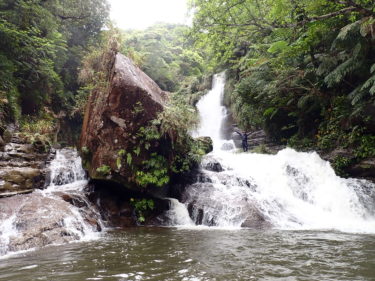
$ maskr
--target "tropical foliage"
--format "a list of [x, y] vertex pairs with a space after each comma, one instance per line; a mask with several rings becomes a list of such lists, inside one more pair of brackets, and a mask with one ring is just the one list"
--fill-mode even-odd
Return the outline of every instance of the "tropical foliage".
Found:
[[66, 1], [54, 0], [49, 1], [39, 0], [0, 0], [0, 107], [1, 111], [0, 122], [17, 122], [25, 116], [27, 120], [31, 118], [43, 118], [44, 112], [51, 112], [50, 115], [57, 114], [62, 111], [69, 113], [75, 105], [75, 100], [79, 87], [77, 76], [79, 66], [83, 57], [87, 51], [88, 46], [95, 44], [108, 17], [109, 9], [106, 0], [70, 0]]
[[361, 146], [366, 153], [357, 152], [357, 156], [375, 156], [371, 137], [375, 131], [375, 2], [371, 0], [303, 0], [299, 1], [291, 0], [192, 0], [191, 5], [195, 12], [193, 31], [197, 47], [210, 49], [210, 63], [217, 68], [228, 68], [230, 82], [226, 92], [226, 100], [239, 124], [245, 129], [264, 128], [269, 137], [279, 142], [299, 147], [306, 146], [329, 150], [342, 146], [357, 148]]
[[193, 48], [193, 42], [187, 37], [189, 29], [187, 26], [170, 24], [157, 24], [145, 30], [137, 31], [126, 31], [124, 34], [124, 43], [122, 51], [134, 60], [142, 69], [146, 73], [164, 90], [172, 92], [176, 92], [183, 86], [189, 85], [195, 81], [201, 81], [204, 70], [204, 63], [202, 51], [198, 51]]

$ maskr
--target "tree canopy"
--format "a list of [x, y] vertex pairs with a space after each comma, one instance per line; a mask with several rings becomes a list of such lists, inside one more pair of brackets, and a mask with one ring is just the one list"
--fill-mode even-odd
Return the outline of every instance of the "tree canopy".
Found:
[[108, 18], [109, 8], [106, 0], [70, 0], [66, 1], [54, 0], [49, 1], [41, 0], [0, 0], [0, 106], [3, 110], [3, 118], [15, 121], [20, 118], [21, 114], [32, 115], [38, 115], [45, 106], [57, 112], [74, 104], [74, 96], [78, 88], [77, 79], [77, 71], [81, 60], [89, 45], [94, 43]]
[[202, 57], [202, 52], [193, 47], [193, 42], [188, 37], [189, 28], [187, 26], [171, 24], [164, 24], [160, 23], [150, 27], [148, 29], [139, 31], [126, 31], [124, 35], [124, 46], [122, 51], [129, 56], [164, 90], [172, 92], [178, 91], [184, 82], [191, 83], [193, 79], [198, 79], [204, 74], [204, 61]]
[[332, 149], [339, 146], [363, 147], [358, 153], [367, 156], [374, 154], [375, 150], [368, 147], [375, 147], [375, 141], [372, 136], [375, 132], [375, 55], [375, 3], [371, 0], [303, 0], [299, 1], [291, 0], [192, 0], [191, 6], [195, 12], [193, 30], [197, 48], [209, 47], [210, 63], [218, 68], [229, 68], [230, 83], [226, 96], [226, 100], [239, 124], [245, 128], [263, 128], [273, 140], [296, 146], [317, 146], [321, 149]]

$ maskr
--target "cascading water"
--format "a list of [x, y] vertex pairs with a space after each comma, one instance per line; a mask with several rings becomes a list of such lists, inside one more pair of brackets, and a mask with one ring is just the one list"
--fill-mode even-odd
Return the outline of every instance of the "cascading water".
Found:
[[57, 150], [55, 159], [51, 161], [49, 168], [50, 172], [50, 185], [44, 190], [39, 190], [27, 195], [11, 197], [2, 199], [1, 204], [0, 229], [0, 256], [12, 252], [44, 246], [50, 244], [58, 244], [80, 240], [89, 240], [98, 237], [98, 231], [102, 230], [102, 225], [99, 214], [85, 196], [84, 189], [87, 185], [85, 173], [82, 167], [81, 160], [76, 151], [68, 149]]
[[[201, 125], [195, 136], [209, 136], [213, 139], [214, 148], [213, 152], [207, 155], [202, 163], [201, 175], [196, 183], [187, 187], [182, 197], [182, 203], [173, 202], [171, 214], [185, 217], [170, 219], [184, 225], [190, 225], [187, 215], [189, 211], [191, 217], [195, 224], [228, 228], [251, 227], [273, 227], [281, 229], [333, 229], [350, 232], [362, 232], [375, 233], [375, 185], [365, 180], [345, 179], [336, 176], [329, 163], [321, 159], [315, 152], [309, 153], [301, 153], [288, 148], [281, 151], [276, 155], [267, 155], [251, 153], [239, 153], [234, 150], [223, 150], [223, 144], [232, 142], [224, 139], [221, 134], [223, 121], [226, 117], [226, 109], [221, 105], [225, 83], [225, 73], [214, 75], [212, 90], [198, 102], [197, 106], [201, 117]], [[185, 212], [181, 210], [182, 206], [186, 208]], [[172, 209], [179, 208], [178, 212]]]
[[222, 104], [222, 98], [224, 93], [225, 79], [225, 73], [221, 73], [214, 76], [213, 79], [212, 88], [210, 92], [204, 96], [198, 101], [197, 106], [201, 122], [199, 127], [197, 131], [194, 135], [199, 136], [208, 136], [217, 142], [217, 141], [222, 139], [220, 130], [221, 128], [222, 120], [226, 112], [226, 108]]

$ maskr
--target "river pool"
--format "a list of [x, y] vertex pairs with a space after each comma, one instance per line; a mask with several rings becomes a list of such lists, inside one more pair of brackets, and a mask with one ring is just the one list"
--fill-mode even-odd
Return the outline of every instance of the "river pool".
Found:
[[293, 231], [271, 230], [253, 230], [249, 229], [229, 230], [210, 228], [145, 228], [141, 227], [122, 230], [116, 230], [105, 233], [98, 240], [87, 242], [80, 242], [57, 246], [52, 246], [0, 259], [0, 280], [4, 281], [15, 280], [19, 281], [42, 280], [64, 281], [103, 280], [304, 280], [308, 281], [339, 280], [375, 280], [375, 235], [361, 234], [352, 234], [329, 231]]

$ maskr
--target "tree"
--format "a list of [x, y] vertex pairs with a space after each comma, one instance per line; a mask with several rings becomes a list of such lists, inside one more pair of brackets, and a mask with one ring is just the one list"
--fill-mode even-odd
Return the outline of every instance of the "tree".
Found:
[[374, 133], [375, 120], [371, 113], [373, 109], [375, 86], [375, 59], [374, 55], [375, 3], [370, 0], [297, 0], [214, 0], [210, 1], [192, 0], [190, 5], [194, 10], [193, 33], [197, 46], [209, 48], [210, 52], [210, 62], [218, 68], [228, 68], [232, 87], [226, 98], [239, 124], [265, 129], [269, 136], [277, 141], [298, 144], [300, 140], [307, 139], [325, 149], [339, 146], [350, 145], [355, 146], [362, 142], [362, 138]]
[[8, 112], [8, 118], [14, 120], [20, 117], [20, 106], [22, 114], [37, 115], [43, 106], [51, 107], [56, 111], [60, 110], [73, 101], [74, 93], [78, 88], [76, 80], [77, 69], [87, 46], [97, 37], [108, 16], [108, 5], [105, 0], [76, 0], [64, 1], [54, 0], [50, 1], [38, 0], [0, 0], [0, 56], [1, 60], [0, 67], [1, 74], [0, 79], [0, 92], [5, 96], [11, 108]]
[[186, 35], [189, 29], [187, 26], [170, 24], [157, 24], [143, 31], [129, 31], [125, 32], [125, 38], [123, 52], [128, 55], [164, 90], [173, 92], [178, 90], [186, 79], [191, 79], [194, 77], [201, 77], [204, 69], [202, 55], [193, 48], [192, 43], [186, 39]]

